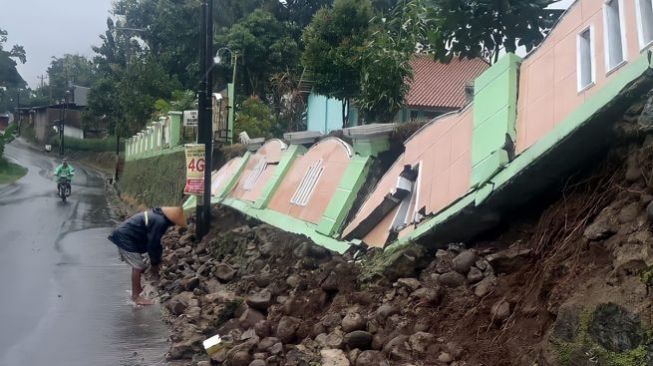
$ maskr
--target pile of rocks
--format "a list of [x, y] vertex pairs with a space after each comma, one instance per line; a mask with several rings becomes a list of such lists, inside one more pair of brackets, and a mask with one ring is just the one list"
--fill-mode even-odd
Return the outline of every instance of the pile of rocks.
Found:
[[[164, 238], [166, 249], [159, 287], [172, 329], [172, 345], [168, 358], [227, 365], [307, 365], [312, 362], [324, 365], [386, 365], [395, 364], [464, 365], [464, 348], [435, 332], [436, 313], [451, 296], [466, 296], [478, 299], [491, 293], [496, 285], [498, 274], [523, 264], [530, 252], [516, 247], [499, 253], [466, 249], [461, 243], [438, 251], [427, 266], [416, 276], [388, 280], [364, 281], [365, 266], [346, 256], [342, 256], [310, 243], [303, 237], [279, 231], [267, 225], [258, 225], [216, 230], [200, 243], [194, 245], [192, 235], [181, 230], [170, 233]], [[200, 342], [218, 333], [227, 340], [227, 346], [209, 359]], [[511, 304], [503, 300], [493, 306], [492, 315], [499, 322], [510, 316]]]

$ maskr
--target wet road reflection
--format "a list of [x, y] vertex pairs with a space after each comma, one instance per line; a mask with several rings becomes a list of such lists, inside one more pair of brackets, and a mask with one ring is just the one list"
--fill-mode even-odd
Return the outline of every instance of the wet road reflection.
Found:
[[12, 366], [17, 365], [163, 365], [167, 344], [167, 329], [161, 320], [159, 307], [134, 307], [129, 300], [129, 268], [118, 260], [116, 247], [106, 240], [112, 225], [104, 194], [102, 177], [95, 172], [76, 166], [77, 174], [73, 182], [73, 193], [67, 203], [62, 203], [56, 195], [54, 182], [49, 176], [56, 162], [53, 157], [41, 155], [17, 143], [7, 146], [6, 155], [30, 170], [24, 178], [12, 185], [0, 187], [0, 277], [4, 279], [0, 284], [0, 365]]

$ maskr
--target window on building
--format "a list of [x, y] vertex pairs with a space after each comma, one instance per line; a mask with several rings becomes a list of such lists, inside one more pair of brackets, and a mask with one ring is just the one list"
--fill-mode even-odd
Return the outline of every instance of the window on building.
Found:
[[416, 211], [418, 191], [419, 191], [419, 165], [412, 167], [410, 165], [406, 165], [398, 178], [396, 188], [395, 196], [401, 197], [401, 201], [398, 210], [392, 223], [391, 230], [397, 232], [401, 230], [414, 221]]
[[316, 161], [310, 165], [302, 180], [300, 184], [293, 195], [290, 202], [295, 205], [302, 206], [306, 206], [322, 174], [324, 169], [323, 165], [323, 161], [321, 159]]
[[650, 45], [653, 41], [653, 0], [635, 0], [636, 6], [637, 17], [639, 38], [640, 48], [642, 49]]
[[605, 42], [606, 71], [609, 72], [623, 63], [625, 59], [625, 40], [623, 36], [623, 32], [624, 26], [622, 20], [620, 5], [621, 0], [610, 0], [605, 3], [603, 9], [604, 16]]
[[580, 91], [592, 85], [595, 81], [595, 64], [593, 55], [594, 47], [593, 43], [594, 39], [593, 31], [592, 27], [590, 27], [581, 32], [578, 36], [577, 43], [577, 58], [578, 90]]
[[245, 180], [243, 186], [244, 191], [249, 191], [254, 188], [259, 179], [267, 166], [266, 158], [261, 158], [258, 162], [254, 167]]

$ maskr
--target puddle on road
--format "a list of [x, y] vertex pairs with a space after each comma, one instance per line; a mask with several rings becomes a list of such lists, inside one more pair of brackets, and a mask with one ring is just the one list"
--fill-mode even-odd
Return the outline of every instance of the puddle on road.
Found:
[[61, 255], [54, 271], [53, 290], [49, 297], [48, 313], [34, 332], [26, 339], [22, 341], [9, 353], [7, 366], [20, 365], [59, 365], [66, 366], [165, 365], [165, 354], [168, 348], [168, 330], [162, 319], [159, 305], [145, 307], [135, 306], [130, 299], [130, 268], [118, 259], [116, 247], [106, 239], [110, 229], [100, 228], [69, 233], [60, 240]]

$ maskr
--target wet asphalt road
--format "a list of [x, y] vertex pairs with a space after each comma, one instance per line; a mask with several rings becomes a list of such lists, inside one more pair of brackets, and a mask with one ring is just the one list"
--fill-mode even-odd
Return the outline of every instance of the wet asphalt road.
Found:
[[72, 194], [67, 203], [63, 203], [56, 195], [56, 185], [51, 176], [55, 163], [54, 155], [45, 155], [29, 149], [19, 140], [6, 147], [5, 156], [29, 169], [27, 175], [14, 184], [0, 187], [0, 366], [42, 365], [97, 365], [101, 366], [132, 365], [163, 365], [167, 344], [167, 330], [161, 320], [159, 306], [135, 307], [129, 300], [129, 268], [118, 260], [116, 247], [106, 239], [113, 224], [104, 194], [103, 178], [96, 172], [75, 164], [77, 173], [72, 183]]

